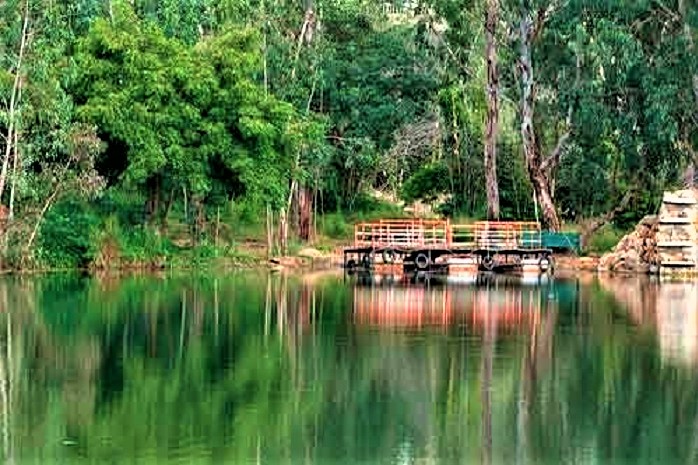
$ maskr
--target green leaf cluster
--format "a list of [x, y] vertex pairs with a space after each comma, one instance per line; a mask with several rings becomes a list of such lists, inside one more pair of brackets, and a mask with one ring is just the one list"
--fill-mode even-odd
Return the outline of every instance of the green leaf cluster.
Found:
[[226, 184], [228, 192], [240, 192], [262, 203], [280, 204], [285, 196], [293, 156], [301, 147], [311, 125], [292, 106], [266, 93], [255, 77], [260, 70], [259, 35], [247, 28], [230, 28], [191, 47], [166, 35], [157, 25], [140, 19], [128, 8], [122, 7], [113, 22], [101, 18], [96, 20], [85, 37], [77, 42], [75, 60], [80, 73], [72, 86], [78, 118], [98, 126], [101, 136], [110, 143], [100, 164], [112, 174], [110, 184], [133, 188], [141, 187], [156, 179], [165, 185], [186, 189], [194, 196], [205, 197], [217, 182]]

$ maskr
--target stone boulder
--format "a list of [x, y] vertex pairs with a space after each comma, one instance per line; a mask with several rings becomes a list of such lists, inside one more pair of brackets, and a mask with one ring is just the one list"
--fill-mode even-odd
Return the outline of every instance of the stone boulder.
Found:
[[647, 273], [655, 270], [659, 261], [656, 244], [657, 242], [656, 237], [658, 225], [658, 220], [656, 216], [647, 216], [641, 220], [635, 230], [622, 238], [612, 252], [603, 255], [599, 261], [598, 267], [599, 271], [605, 271], [631, 273]]

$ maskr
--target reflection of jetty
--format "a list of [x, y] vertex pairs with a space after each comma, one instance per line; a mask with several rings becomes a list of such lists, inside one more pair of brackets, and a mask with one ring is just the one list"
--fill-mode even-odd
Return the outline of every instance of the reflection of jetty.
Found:
[[360, 323], [401, 326], [428, 326], [449, 325], [453, 323], [454, 317], [454, 307], [452, 301], [452, 293], [447, 287], [438, 287], [430, 288], [420, 285], [374, 287], [354, 287], [354, 307], [355, 317]]
[[400, 264], [406, 270], [427, 270], [460, 268], [466, 270], [490, 270], [531, 267], [537, 271], [546, 271], [551, 268], [552, 250], [543, 246], [540, 224], [533, 222], [495, 222], [485, 221], [461, 225], [451, 224], [449, 220], [432, 220], [413, 219], [409, 220], [382, 220], [375, 222], [356, 224], [354, 246], [344, 250], [344, 264], [349, 268], [372, 269], [377, 263], [388, 264]]
[[388, 286], [354, 286], [354, 318], [358, 323], [374, 326], [420, 327], [425, 326], [446, 326], [458, 324], [479, 328], [488, 323], [495, 323], [503, 328], [513, 329], [531, 325], [537, 322], [547, 297], [547, 288], [543, 286], [519, 286], [513, 285], [491, 286], [482, 284], [468, 285], [434, 285], [418, 284], [402, 281]]

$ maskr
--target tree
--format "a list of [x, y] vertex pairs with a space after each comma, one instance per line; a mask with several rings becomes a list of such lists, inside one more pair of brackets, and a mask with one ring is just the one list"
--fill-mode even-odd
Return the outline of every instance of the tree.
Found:
[[[693, 36], [694, 34], [688, 15], [689, 11], [686, 7], [686, 0], [678, 0], [678, 12], [680, 16], [680, 19], [683, 23], [683, 29], [687, 46], [687, 50], [691, 56], [695, 51], [695, 45]], [[698, 65], [695, 64], [695, 58], [690, 65], [692, 69], [692, 83], [694, 96], [697, 108], [698, 106]], [[695, 10], [692, 15], [696, 15]]]
[[[690, 56], [695, 56], [695, 45], [693, 35], [693, 31], [688, 16], [688, 11], [686, 8], [685, 0], [678, 0], [678, 12], [683, 23], [683, 30], [687, 46], [686, 48]], [[690, 152], [689, 175], [687, 182], [689, 186], [694, 186], [696, 165], [698, 164], [698, 155], [693, 149], [690, 141], [684, 141], [685, 148]], [[692, 71], [692, 85], [696, 109], [698, 110], [698, 66], [695, 62], [691, 65]]]
[[[578, 221], [592, 218], [591, 224], [603, 224], [600, 220], [617, 221], [625, 227], [637, 221], [642, 215], [656, 211], [662, 190], [676, 185], [696, 143], [689, 135], [694, 133], [696, 108], [691, 85], [691, 64], [695, 58], [691, 55], [677, 14], [654, 2], [591, 4], [581, 1], [563, 3], [549, 19], [536, 44], [534, 59], [537, 59], [538, 81], [546, 98], [538, 101], [546, 107], [539, 114], [538, 130], [551, 126], [556, 132], [562, 130], [560, 123], [572, 107], [574, 125], [555, 174], [555, 200], [562, 213]], [[549, 130], [548, 141], [559, 135]], [[550, 115], [554, 120], [541, 124]]]
[[170, 185], [189, 190], [195, 196], [203, 195], [209, 188], [206, 172], [206, 155], [211, 149], [209, 144], [218, 142], [215, 131], [204, 131], [201, 113], [203, 104], [214, 97], [210, 91], [216, 88], [214, 74], [202, 62], [189, 55], [185, 47], [176, 40], [166, 38], [156, 26], [150, 23], [142, 24], [128, 7], [121, 5], [114, 12], [114, 22], [99, 18], [77, 45], [76, 61], [80, 74], [71, 89], [78, 104], [78, 115], [85, 122], [97, 125], [101, 136], [107, 143], [107, 149], [98, 166], [112, 185], [136, 188], [145, 187], [148, 191], [147, 213], [151, 220], [160, 213], [161, 189]]
[[[550, 15], [554, 12], [555, 4], [539, 9], [534, 20], [533, 13], [533, 7], [530, 0], [521, 0], [520, 39], [520, 78], [522, 90], [521, 105], [521, 134], [527, 171], [535, 194], [536, 200], [542, 207], [543, 220], [547, 227], [554, 231], [560, 230], [561, 224], [553, 197], [551, 182], [552, 178], [552, 170], [557, 167], [565, 144], [570, 136], [570, 128], [564, 129], [552, 151], [546, 156], [542, 155], [540, 141], [536, 138], [535, 119], [536, 88], [532, 52], [532, 47]], [[570, 109], [567, 125], [570, 123], [571, 115]]]
[[326, 11], [323, 20], [325, 40], [331, 41], [322, 64], [321, 99], [315, 102], [314, 108], [321, 109], [331, 120], [330, 137], [336, 155], [332, 161], [332, 167], [336, 171], [340, 197], [351, 200], [340, 206], [348, 207], [361, 191], [374, 188], [395, 192], [400, 191], [402, 181], [408, 179], [422, 163], [421, 157], [435, 155], [422, 153], [396, 158], [394, 149], [402, 143], [405, 128], [422, 125], [426, 121], [434, 123], [434, 102], [439, 83], [433, 69], [435, 62], [425, 47], [420, 45], [420, 39], [414, 26], [400, 24], [384, 29], [379, 26], [370, 11], [354, 11], [344, 5], [332, 12]]
[[46, 214], [61, 197], [90, 198], [101, 189], [101, 179], [95, 175], [93, 168], [94, 157], [98, 154], [100, 145], [91, 143], [97, 140], [94, 128], [81, 125], [72, 120], [74, 107], [64, 87], [64, 81], [74, 70], [65, 58], [69, 46], [76, 37], [71, 25], [67, 28], [65, 22], [66, 5], [39, 0], [5, 2], [0, 7], [0, 17], [8, 21], [0, 40], [0, 47], [12, 51], [0, 59], [9, 72], [0, 79], [0, 94], [8, 106], [0, 121], [0, 126], [5, 134], [3, 148], [4, 156], [0, 173], [0, 196], [7, 209], [3, 208], [3, 215], [7, 212], [7, 224], [3, 224], [3, 258], [33, 258], [37, 251], [33, 245]]
[[287, 179], [293, 174], [290, 160], [304, 141], [308, 126], [291, 105], [266, 93], [254, 78], [260, 70], [259, 35], [250, 29], [230, 28], [202, 41], [191, 49], [176, 39], [167, 37], [154, 24], [140, 21], [128, 7], [121, 7], [115, 14], [114, 22], [98, 19], [78, 45], [76, 58], [81, 74], [72, 87], [79, 105], [78, 113], [82, 120], [97, 125], [108, 147], [99, 167], [116, 189], [145, 189], [149, 198], [145, 209], [151, 219], [163, 213], [160, 197], [164, 189], [188, 192], [197, 210], [203, 208], [203, 201], [215, 182], [226, 182], [228, 196], [244, 195], [254, 204], [270, 203], [280, 208], [287, 195]]
[[[6, 129], [4, 153], [0, 170], [0, 205], [2, 205], [2, 198], [7, 180], [9, 167], [12, 162], [12, 176], [14, 181], [16, 174], [16, 169], [20, 138], [20, 128], [19, 117], [22, 93], [24, 82], [25, 64], [24, 60], [27, 52], [30, 29], [30, 7], [29, 0], [25, 0], [22, 5], [14, 5], [21, 14], [21, 27], [19, 31], [19, 38], [16, 48], [16, 59], [8, 73], [7, 78], [12, 81], [4, 119], [6, 123]], [[13, 215], [12, 201], [7, 215], [10, 219]], [[14, 200], [14, 183], [13, 181], [10, 196]], [[3, 210], [0, 221], [4, 222], [6, 214]]]
[[499, 18], [499, 0], [487, 0], [485, 27], [486, 45], [485, 53], [487, 65], [487, 117], [485, 133], [485, 147], [484, 164], [485, 168], [487, 199], [487, 215], [489, 219], [499, 219], [500, 212], [499, 197], [499, 188], [497, 180], [497, 164], [496, 149], [498, 130], [499, 108], [498, 102], [499, 80], [497, 66], [497, 45], [496, 40], [497, 25]]

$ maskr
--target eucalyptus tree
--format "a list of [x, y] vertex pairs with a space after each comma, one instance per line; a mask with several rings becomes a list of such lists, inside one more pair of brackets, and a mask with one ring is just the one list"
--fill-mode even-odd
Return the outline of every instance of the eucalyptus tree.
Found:
[[[573, 131], [562, 161], [558, 201], [564, 210], [575, 210], [588, 216], [597, 216], [605, 212], [612, 214], [603, 219], [610, 220], [632, 205], [633, 213], [624, 216], [630, 222], [646, 212], [655, 210], [662, 190], [677, 183], [681, 172], [695, 146], [696, 104], [692, 94], [692, 68], [695, 58], [687, 45], [679, 15], [654, 2], [614, 2], [592, 4], [580, 1], [567, 3], [550, 22], [548, 33], [541, 38], [540, 55], [544, 85], [558, 89], [559, 100], [557, 111], [559, 122], [566, 106], [573, 106]], [[570, 197], [585, 189], [597, 191], [595, 195], [570, 202]], [[558, 72], [550, 70], [549, 65], [554, 65]], [[565, 47], [565, 37], [571, 46]]]
[[[561, 225], [553, 197], [551, 182], [551, 171], [558, 165], [563, 148], [570, 134], [568, 128], [563, 131], [553, 149], [547, 156], [543, 154], [534, 123], [535, 114], [536, 92], [534, 65], [532, 55], [532, 48], [545, 26], [551, 14], [555, 12], [556, 4], [536, 7], [530, 0], [522, 0], [519, 36], [520, 48], [520, 55], [519, 59], [521, 90], [521, 135], [525, 160], [528, 173], [537, 200], [541, 205], [544, 222], [551, 230], [559, 230]], [[568, 117], [568, 126], [571, 118], [571, 108]]]
[[73, 119], [74, 106], [64, 86], [66, 76], [71, 76], [75, 69], [65, 57], [75, 37], [69, 9], [63, 4], [40, 0], [3, 2], [0, 8], [3, 23], [0, 45], [4, 53], [0, 53], [0, 60], [4, 72], [0, 81], [0, 94], [7, 107], [3, 109], [0, 124], [4, 136], [0, 174], [0, 202], [3, 212], [2, 236], [4, 257], [29, 258], [35, 251], [33, 246], [44, 217], [57, 201], [66, 195], [85, 198], [101, 189], [101, 179], [94, 170], [94, 161], [101, 148], [93, 126], [80, 124]]
[[[23, 2], [14, 2], [9, 7], [5, 4], [6, 13], [10, 13], [14, 8], [19, 14], [16, 30], [11, 23], [6, 25], [9, 36], [4, 40], [6, 48], [16, 48], [9, 54], [14, 60], [6, 65], [9, 67], [5, 81], [11, 82], [9, 89], [3, 88], [1, 93], [10, 95], [3, 113], [6, 130], [4, 140], [4, 154], [0, 171], [0, 200], [5, 188], [9, 168], [12, 160], [13, 178], [16, 173], [16, 169], [19, 147], [19, 135], [20, 129], [19, 116], [21, 108], [22, 91], [24, 86], [25, 60], [28, 46], [30, 30], [30, 5], [29, 0]], [[15, 40], [11, 40], [13, 31], [17, 37]], [[7, 216], [13, 216], [11, 207]], [[14, 199], [14, 182], [11, 195]], [[14, 15], [8, 15], [10, 22]], [[3, 212], [2, 216], [7, 215]]]
[[[511, 70], [515, 65], [511, 41], [514, 15], [511, 2], [503, 1], [492, 2], [465, 0], [433, 0], [434, 16], [432, 29], [438, 29], [441, 40], [437, 49], [440, 59], [440, 67], [435, 69], [440, 81], [439, 101], [444, 122], [444, 148], [451, 186], [448, 190], [453, 196], [453, 209], [471, 216], [493, 216], [491, 207], [498, 202], [501, 217], [518, 218], [533, 216], [534, 211], [530, 185], [520, 153], [520, 136], [512, 124], [518, 112], [518, 92]], [[496, 153], [496, 159], [493, 163], [490, 155]]]
[[497, 167], [496, 146], [498, 133], [499, 107], [498, 103], [499, 79], [497, 65], [497, 25], [499, 21], [499, 0], [487, 0], [485, 25], [486, 43], [485, 55], [487, 64], [487, 117], [485, 133], [485, 149], [484, 160], [488, 209], [488, 219], [498, 219], [500, 214], [499, 195], [499, 188], [497, 180]]
[[[481, 204], [493, 205], [482, 181], [486, 177], [485, 152], [496, 152], [496, 135], [494, 131], [488, 140], [486, 127], [488, 96], [496, 96], [487, 91], [486, 63], [482, 51], [487, 49], [484, 39], [484, 31], [486, 10], [483, 2], [468, 0], [433, 0], [432, 4], [435, 14], [425, 26], [439, 38], [437, 50], [441, 62], [439, 100], [444, 126], [444, 163], [449, 175], [449, 189], [459, 209], [475, 215], [486, 213], [477, 207]], [[486, 140], [493, 144], [486, 149]], [[492, 168], [497, 168], [492, 164], [488, 164]]]
[[[692, 85], [695, 103], [695, 113], [698, 113], [698, 65], [696, 57], [695, 39], [694, 38], [696, 27], [691, 21], [697, 22], [696, 17], [698, 16], [695, 5], [690, 12], [686, 4], [686, 0], [678, 0], [677, 8], [680, 19], [683, 24], [683, 30], [686, 43], [686, 50], [688, 51], [689, 59], [693, 58], [689, 63], [692, 76]], [[690, 186], [694, 186], [695, 168], [698, 163], [698, 153], [696, 153], [695, 146], [691, 141], [685, 140], [683, 142], [686, 150], [689, 151], [691, 160], [689, 170], [691, 177], [688, 181]], [[693, 17], [689, 17], [689, 12]]]
[[519, 87], [521, 104], [519, 120], [524, 157], [530, 182], [543, 211], [544, 222], [554, 230], [561, 226], [560, 214], [572, 219], [596, 217], [590, 224], [598, 225], [611, 220], [632, 206], [636, 217], [654, 209], [659, 192], [675, 181], [695, 142], [685, 144], [695, 125], [695, 102], [691, 94], [691, 65], [695, 60], [688, 48], [680, 17], [687, 17], [653, 2], [586, 2], [582, 1], [544, 2], [526, 0], [517, 2], [507, 2], [513, 34], [512, 49], [517, 51], [515, 77]]

